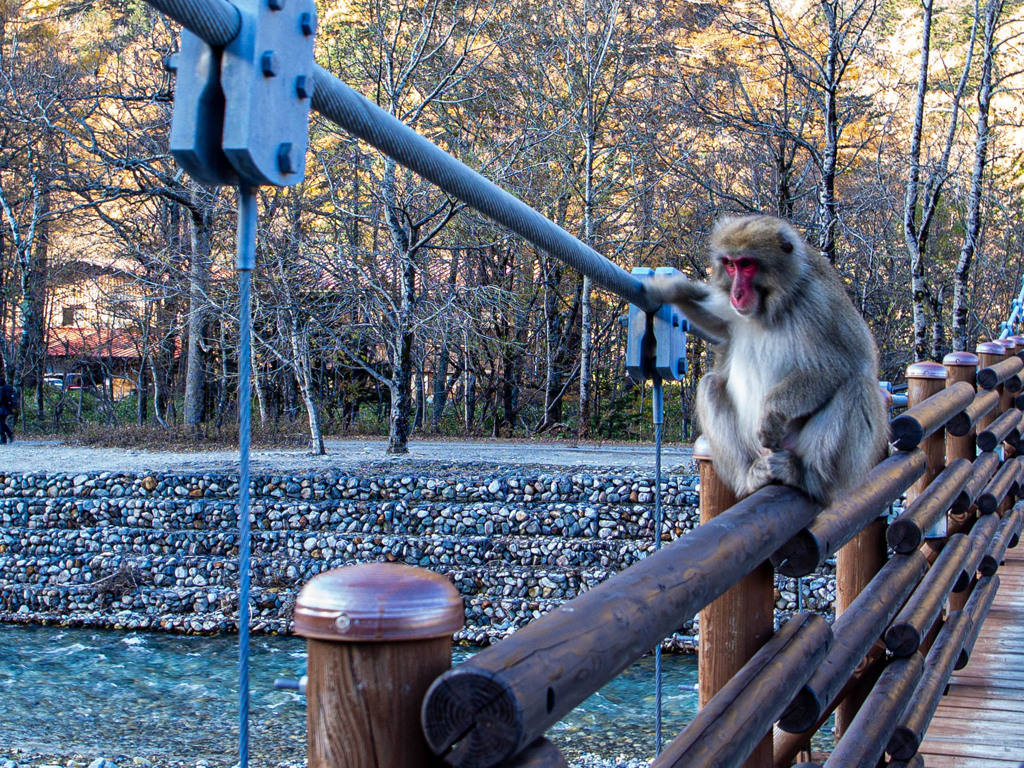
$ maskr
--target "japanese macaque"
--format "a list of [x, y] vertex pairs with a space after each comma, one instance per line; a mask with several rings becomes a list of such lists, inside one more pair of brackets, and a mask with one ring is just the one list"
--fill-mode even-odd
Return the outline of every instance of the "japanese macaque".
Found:
[[711, 446], [712, 462], [720, 478], [741, 498], [772, 482], [794, 486], [824, 505], [858, 482], [885, 453], [889, 424], [877, 380], [878, 356], [872, 337], [829, 262], [784, 220], [757, 215], [725, 219], [716, 224], [710, 241], [711, 273], [709, 282], [694, 282], [682, 276], [655, 276], [646, 283], [647, 290], [660, 301], [677, 305], [697, 328], [722, 341], [716, 349], [714, 368], [699, 382], [697, 397], [698, 418]]

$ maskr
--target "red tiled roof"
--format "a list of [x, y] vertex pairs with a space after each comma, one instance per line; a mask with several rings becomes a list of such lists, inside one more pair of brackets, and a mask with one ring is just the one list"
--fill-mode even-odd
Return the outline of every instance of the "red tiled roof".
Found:
[[[141, 358], [142, 334], [132, 329], [101, 329], [93, 331], [74, 327], [50, 327], [49, 332], [49, 340], [46, 354], [50, 357], [137, 359]], [[175, 339], [175, 355], [180, 354], [180, 340]]]

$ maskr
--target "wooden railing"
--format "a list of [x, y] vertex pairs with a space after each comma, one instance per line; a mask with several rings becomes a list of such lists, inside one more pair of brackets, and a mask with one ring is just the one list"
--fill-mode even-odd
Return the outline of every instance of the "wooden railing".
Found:
[[[1015, 545], [1024, 526], [1024, 491], [1024, 422], [1022, 384], [1024, 337], [978, 345], [978, 355], [957, 353], [939, 363], [917, 363], [907, 370], [909, 408], [892, 421], [893, 449], [848, 496], [822, 510], [792, 487], [771, 486], [737, 502], [716, 478], [708, 456], [697, 451], [701, 476], [701, 526], [457, 667], [439, 674], [462, 603], [452, 587], [432, 574], [394, 565], [354, 566], [319, 575], [303, 590], [296, 607], [296, 632], [311, 638], [308, 688], [309, 768], [366, 767], [419, 768], [441, 758], [456, 768], [565, 765], [563, 757], [542, 735], [552, 725], [700, 610], [700, 712], [651, 764], [655, 766], [789, 766], [833, 711], [838, 739], [827, 766], [875, 766], [886, 752], [894, 761], [913, 758], [953, 669], [965, 665], [999, 583], [997, 570], [1007, 548]], [[834, 554], [838, 574], [835, 624], [810, 613], [798, 613], [773, 633], [773, 568], [786, 576], [807, 576]], [[889, 521], [891, 506], [902, 498], [904, 509]]]

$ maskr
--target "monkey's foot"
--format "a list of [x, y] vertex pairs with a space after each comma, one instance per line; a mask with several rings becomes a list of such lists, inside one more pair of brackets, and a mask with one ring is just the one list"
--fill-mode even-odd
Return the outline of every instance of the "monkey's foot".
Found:
[[752, 493], [758, 489], [774, 482], [788, 485], [801, 486], [801, 477], [800, 464], [798, 458], [790, 452], [785, 450], [777, 451], [769, 451], [765, 450], [754, 462], [748, 471], [747, 478], [748, 493]]

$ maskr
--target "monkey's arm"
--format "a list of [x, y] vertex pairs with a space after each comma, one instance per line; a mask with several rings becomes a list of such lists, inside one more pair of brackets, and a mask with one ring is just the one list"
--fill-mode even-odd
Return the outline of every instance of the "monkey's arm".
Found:
[[724, 312], [731, 312], [726, 298], [725, 302], [719, 292], [711, 288], [707, 284], [693, 281], [681, 275], [656, 275], [644, 280], [645, 289], [647, 293], [663, 304], [669, 303], [678, 306], [690, 322], [710, 341], [718, 343], [729, 338], [729, 324], [724, 318], [730, 316]]
[[799, 431], [809, 418], [826, 406], [843, 384], [843, 375], [830, 375], [827, 371], [819, 370], [793, 369], [768, 392], [763, 405], [759, 435], [762, 444], [774, 450], [785, 447], [789, 438]]

